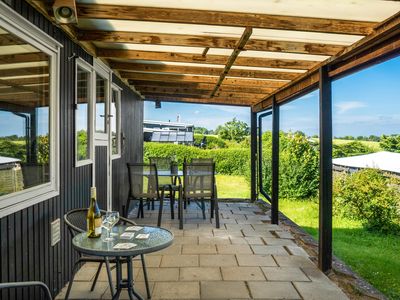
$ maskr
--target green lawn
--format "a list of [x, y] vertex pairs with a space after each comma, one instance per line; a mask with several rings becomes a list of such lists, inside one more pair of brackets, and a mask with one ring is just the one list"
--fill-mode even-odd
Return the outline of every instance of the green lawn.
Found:
[[[382, 149], [380, 146], [379, 142], [371, 141], [359, 141], [363, 144], [368, 147], [369, 147], [375, 151], [375, 152], [382, 151]], [[357, 140], [347, 140], [339, 139], [335, 139], [334, 138], [333, 143], [338, 145], [343, 144], [344, 144], [356, 141]]]
[[[400, 299], [400, 261], [399, 257], [400, 249], [400, 236], [383, 235], [369, 232], [362, 228], [362, 223], [338, 217], [334, 217], [333, 222], [333, 244], [334, 254], [341, 259], [355, 271], [374, 286], [381, 291], [391, 299]], [[288, 200], [281, 199], [279, 203], [281, 211], [317, 239], [318, 233], [318, 206], [317, 202]]]
[[250, 198], [250, 189], [249, 184], [243, 176], [223, 175], [216, 175], [217, 189], [219, 199], [220, 198]]

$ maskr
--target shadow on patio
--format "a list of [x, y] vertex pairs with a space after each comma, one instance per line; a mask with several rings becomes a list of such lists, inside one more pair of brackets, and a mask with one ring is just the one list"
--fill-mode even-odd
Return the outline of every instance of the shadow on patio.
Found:
[[[346, 295], [326, 276], [318, 269], [301, 247], [297, 246], [292, 235], [279, 226], [270, 224], [268, 211], [264, 212], [255, 204], [240, 202], [220, 202], [221, 229], [216, 229], [209, 219], [203, 220], [200, 209], [193, 203], [189, 205], [185, 213], [184, 230], [178, 230], [178, 220], [171, 220], [168, 212], [164, 211], [162, 227], [170, 229], [175, 235], [173, 246], [147, 256], [147, 265], [151, 291], [153, 299], [324, 299], [347, 299]], [[94, 292], [90, 292], [90, 286], [98, 265], [85, 264], [78, 273], [72, 288], [70, 299], [111, 299], [105, 268], [100, 275], [99, 281]], [[140, 261], [134, 261], [135, 286], [142, 296], [146, 295], [143, 276]], [[136, 219], [136, 210], [131, 212], [132, 218], [140, 224], [155, 225], [158, 213], [157, 207], [154, 211], [145, 210], [145, 219]], [[57, 299], [63, 299], [66, 288], [58, 295]], [[121, 299], [129, 299], [127, 294], [122, 293]]]

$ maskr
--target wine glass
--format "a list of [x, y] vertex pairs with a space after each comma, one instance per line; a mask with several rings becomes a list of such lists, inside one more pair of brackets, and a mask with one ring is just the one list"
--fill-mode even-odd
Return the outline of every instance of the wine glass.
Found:
[[111, 211], [110, 213], [111, 219], [113, 222], [111, 229], [111, 236], [116, 236], [120, 235], [118, 233], [114, 233], [113, 234], [112, 229], [117, 223], [118, 225], [119, 219], [120, 221], [120, 216], [118, 211]]
[[103, 215], [102, 226], [106, 229], [107, 233], [107, 237], [102, 240], [109, 242], [109, 241], [113, 241], [114, 239], [111, 235], [112, 228], [119, 222], [119, 213], [114, 211], [108, 211]]

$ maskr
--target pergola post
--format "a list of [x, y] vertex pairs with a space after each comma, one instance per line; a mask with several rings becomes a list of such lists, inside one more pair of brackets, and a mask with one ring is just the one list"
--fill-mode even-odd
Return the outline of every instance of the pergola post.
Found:
[[320, 164], [319, 207], [319, 268], [325, 272], [331, 269], [332, 265], [332, 179], [332, 103], [331, 80], [328, 73], [328, 66], [322, 66], [319, 71], [319, 87], [320, 93], [319, 97], [320, 123]]
[[279, 220], [278, 214], [279, 208], [279, 106], [276, 101], [274, 97], [272, 105], [272, 180], [271, 199], [272, 197], [271, 206], [271, 224], [278, 224]]
[[252, 111], [250, 111], [251, 117], [251, 151], [251, 157], [250, 161], [251, 165], [251, 201], [253, 202], [257, 200], [257, 180], [256, 176], [257, 170], [257, 113]]

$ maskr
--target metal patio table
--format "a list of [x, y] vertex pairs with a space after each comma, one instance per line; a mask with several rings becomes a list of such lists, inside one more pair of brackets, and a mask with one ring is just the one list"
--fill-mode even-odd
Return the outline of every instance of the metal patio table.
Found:
[[[168, 247], [173, 243], [174, 236], [169, 230], [161, 228], [149, 226], [140, 226], [144, 228], [135, 233], [148, 233], [150, 234], [148, 239], [138, 239], [134, 238], [129, 240], [119, 238], [119, 235], [124, 232], [127, 226], [123, 225], [113, 227], [113, 233], [118, 233], [118, 236], [114, 236], [114, 240], [107, 242], [102, 240], [102, 238], [88, 238], [86, 232], [78, 234], [73, 238], [72, 243], [73, 247], [82, 253], [93, 256], [116, 257], [116, 292], [112, 295], [112, 299], [119, 299], [122, 288], [127, 288], [130, 299], [145, 299], [137, 293], [134, 287], [133, 276], [132, 259], [138, 255], [150, 253], [158, 251]], [[116, 250], [112, 248], [119, 243], [135, 243], [137, 246], [127, 250]], [[122, 263], [127, 263], [127, 278], [122, 278]]]

